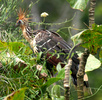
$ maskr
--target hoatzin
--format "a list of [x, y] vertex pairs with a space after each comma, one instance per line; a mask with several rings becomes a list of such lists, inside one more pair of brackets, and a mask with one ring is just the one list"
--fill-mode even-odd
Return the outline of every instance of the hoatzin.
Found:
[[[18, 18], [16, 25], [16, 26], [20, 26], [21, 29], [23, 33], [24, 38], [28, 41], [30, 45], [33, 50], [34, 53], [42, 51], [46, 56], [47, 62], [51, 64], [56, 66], [59, 62], [65, 63], [64, 62], [68, 60], [66, 59], [70, 50], [71, 50], [71, 46], [67, 44], [67, 42], [57, 33], [47, 30], [43, 29], [37, 30], [31, 30], [31, 29], [28, 24], [28, 19], [30, 18], [26, 18], [26, 12], [24, 12], [21, 8], [18, 13], [19, 20]], [[78, 54], [77, 56], [76, 52], [72, 58], [72, 66], [71, 68], [72, 74], [71, 74], [73, 81], [74, 84], [77, 85], [77, 78], [76, 76], [78, 69], [79, 62], [78, 58]], [[87, 88], [88, 86], [88, 81], [84, 81], [84, 84]], [[57, 59], [57, 54], [53, 55], [55, 52], [60, 54], [60, 55]], [[61, 64], [62, 67], [66, 66], [64, 65], [66, 64]]]

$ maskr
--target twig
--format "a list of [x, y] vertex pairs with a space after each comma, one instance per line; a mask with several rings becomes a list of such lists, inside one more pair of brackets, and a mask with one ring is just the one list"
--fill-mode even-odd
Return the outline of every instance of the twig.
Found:
[[96, 0], [90, 0], [90, 4], [89, 15], [89, 28], [91, 29], [92, 28], [92, 24], [96, 23], [95, 22], [94, 14], [95, 10]]
[[84, 80], [83, 79], [85, 72], [85, 67], [87, 60], [87, 59], [89, 55], [89, 52], [86, 48], [85, 51], [81, 56], [80, 60], [79, 69], [77, 75], [77, 90], [78, 96], [78, 100], [84, 100], [82, 98], [84, 97], [84, 93], [83, 89], [84, 85]]
[[[83, 89], [84, 85], [83, 76], [84, 78], [85, 68], [86, 62], [89, 55], [89, 50], [87, 49], [85, 49], [85, 51], [82, 55], [80, 60], [79, 69], [77, 75], [77, 87], [78, 99], [83, 100], [84, 94]], [[92, 28], [92, 24], [96, 23], [95, 22], [94, 15], [95, 10], [96, 0], [90, 0], [90, 4], [89, 15], [89, 28], [91, 29]]]
[[72, 59], [70, 59], [69, 58], [68, 63], [65, 67], [65, 77], [64, 82], [65, 94], [65, 100], [69, 100], [70, 94], [70, 69], [72, 65]]

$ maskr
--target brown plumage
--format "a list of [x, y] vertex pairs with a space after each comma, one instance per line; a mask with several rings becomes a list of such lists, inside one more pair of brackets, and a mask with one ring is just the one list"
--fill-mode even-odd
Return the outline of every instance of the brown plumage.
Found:
[[[18, 13], [19, 20], [18, 18], [16, 25], [16, 26], [20, 26], [22, 30], [23, 34], [23, 35], [28, 42], [29, 42], [31, 47], [34, 52], [34, 53], [42, 51], [44, 56], [46, 56], [47, 62], [51, 64], [56, 66], [59, 62], [63, 63], [61, 65], [63, 68], [65, 65], [64, 61], [65, 63], [67, 60], [68, 54], [71, 49], [71, 48], [63, 38], [57, 33], [50, 31], [42, 29], [40, 30], [36, 30], [32, 31], [29, 26], [28, 24], [28, 20], [29, 18], [24, 17], [26, 16], [26, 12], [23, 12], [25, 11], [20, 9]], [[71, 74], [73, 81], [74, 84], [77, 85], [77, 79], [76, 75], [78, 70], [79, 61], [78, 58], [78, 54], [77, 56], [76, 52], [72, 58], [73, 62], [72, 61], [72, 66], [71, 68], [72, 74]], [[88, 86], [87, 82], [88, 81], [84, 82], [86, 86]], [[58, 54], [59, 56], [57, 59]], [[49, 69], [51, 69], [50, 67]]]

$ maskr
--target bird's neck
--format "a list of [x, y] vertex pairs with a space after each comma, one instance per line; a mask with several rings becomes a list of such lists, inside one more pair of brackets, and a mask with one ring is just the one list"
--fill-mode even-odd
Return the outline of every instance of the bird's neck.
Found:
[[26, 26], [21, 26], [21, 27], [23, 34], [24, 38], [29, 42], [33, 40], [32, 39], [35, 37], [33, 36], [32, 38], [33, 32], [29, 26], [28, 25]]

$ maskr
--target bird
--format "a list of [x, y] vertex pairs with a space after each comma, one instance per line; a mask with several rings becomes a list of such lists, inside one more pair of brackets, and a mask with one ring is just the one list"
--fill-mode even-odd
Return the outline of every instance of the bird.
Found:
[[[58, 63], [61, 63], [61, 67], [64, 67], [65, 65], [64, 61], [65, 62], [67, 62], [68, 58], [68, 55], [70, 51], [72, 48], [58, 33], [51, 31], [43, 29], [36, 30], [32, 30], [29, 25], [28, 20], [31, 18], [26, 18], [27, 12], [23, 10], [20, 8], [18, 12], [18, 17], [19, 17], [16, 23], [16, 26], [19, 26], [21, 29], [24, 37], [29, 43], [34, 53], [43, 52], [43, 54], [42, 55], [46, 57], [48, 63], [52, 65], [57, 66]], [[77, 75], [79, 63], [79, 61], [78, 57], [79, 57], [75, 51], [74, 54], [72, 58], [72, 64], [71, 68], [72, 74], [71, 74], [74, 85], [77, 86]], [[87, 88], [89, 86], [88, 81], [89, 80], [85, 81], [84, 80], [84, 84]], [[49, 69], [51, 69], [50, 67]]]

